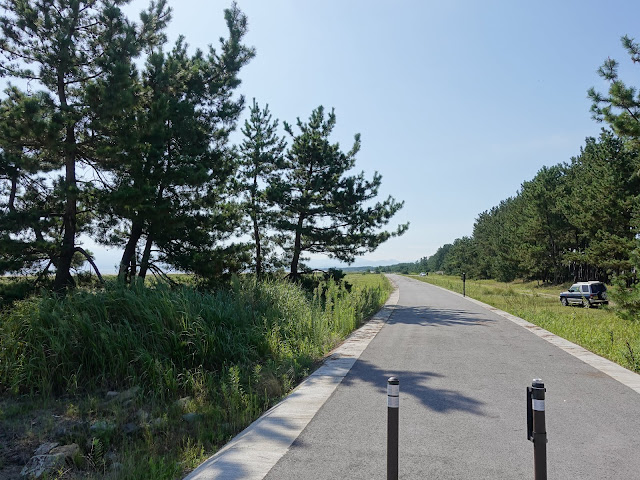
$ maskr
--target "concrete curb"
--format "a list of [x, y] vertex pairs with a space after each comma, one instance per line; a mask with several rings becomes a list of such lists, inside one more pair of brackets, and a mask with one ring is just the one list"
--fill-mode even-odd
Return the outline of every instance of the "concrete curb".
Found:
[[322, 366], [315, 371], [278, 404], [274, 406], [186, 477], [185, 480], [210, 480], [217, 479], [234, 480], [238, 479], [262, 480], [276, 463], [284, 456], [292, 444], [342, 381], [361, 354], [389, 319], [399, 298], [399, 289], [396, 285], [384, 307], [368, 322], [353, 333], [325, 359]]
[[582, 347], [552, 333], [544, 329], [521, 318], [487, 304], [454, 291], [435, 285], [428, 283], [432, 286], [438, 288], [465, 299], [490, 311], [530, 331], [545, 340], [593, 367], [640, 394], [640, 375], [625, 368]]

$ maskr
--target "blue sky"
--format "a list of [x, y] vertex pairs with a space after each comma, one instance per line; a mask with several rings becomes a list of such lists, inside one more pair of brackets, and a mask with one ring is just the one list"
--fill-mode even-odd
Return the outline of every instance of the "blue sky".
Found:
[[[284, 1], [238, 0], [238, 5], [250, 19], [246, 43], [257, 48], [256, 58], [242, 71], [240, 93], [263, 104], [268, 103], [274, 116], [294, 124], [297, 117], [306, 120], [314, 107], [336, 108], [337, 122], [334, 139], [348, 151], [357, 132], [363, 136], [356, 169], [383, 174], [381, 193], [406, 202], [393, 223], [412, 222], [406, 235], [388, 241], [356, 264], [386, 261], [411, 261], [433, 254], [441, 245], [471, 233], [476, 216], [517, 192], [522, 182], [531, 179], [542, 166], [565, 162], [578, 153], [585, 137], [597, 135], [602, 126], [591, 120], [587, 88], [607, 89], [595, 71], [608, 56], [622, 61], [621, 75], [633, 84], [638, 75], [620, 44], [621, 35], [640, 36], [638, 22], [640, 3], [617, 1], [516, 2], [512, 1], [390, 1], [365, 0]], [[218, 37], [227, 35], [222, 12], [231, 2], [184, 0], [169, 0], [174, 15], [168, 31], [171, 44], [182, 33], [192, 48], [218, 44]], [[107, 271], [118, 261], [118, 256], [88, 244]], [[135, 0], [126, 9], [133, 18], [148, 2]], [[314, 265], [332, 264], [319, 258]]]

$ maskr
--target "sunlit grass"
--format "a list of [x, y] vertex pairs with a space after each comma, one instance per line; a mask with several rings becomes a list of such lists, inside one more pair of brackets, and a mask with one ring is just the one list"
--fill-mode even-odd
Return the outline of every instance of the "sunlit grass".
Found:
[[[604, 306], [597, 308], [565, 307], [560, 304], [559, 293], [569, 286], [540, 286], [534, 282], [520, 282], [502, 283], [490, 280], [466, 280], [466, 295], [524, 319], [570, 341], [636, 372], [640, 373], [640, 322], [632, 322], [619, 318], [611, 307]], [[413, 278], [461, 293], [463, 286], [460, 277], [432, 275]]]
[[[0, 328], [0, 424], [28, 416], [50, 404], [56, 405], [58, 417], [91, 423], [99, 420], [113, 423], [114, 427], [95, 434], [86, 428], [70, 433], [66, 440], [82, 446], [76, 477], [140, 479], [177, 478], [204, 460], [286, 394], [340, 341], [383, 305], [392, 287], [383, 275], [352, 275], [344, 279], [353, 286], [349, 292], [343, 283], [322, 282], [313, 294], [287, 281], [269, 280], [257, 283], [252, 277], [234, 279], [229, 289], [212, 292], [199, 291], [189, 285], [171, 288], [160, 284], [126, 286], [111, 282], [106, 289], [79, 290], [61, 298], [49, 294], [17, 302], [4, 313]], [[142, 387], [132, 404], [106, 404], [104, 400], [107, 390], [121, 391], [132, 386]], [[133, 421], [140, 429], [133, 437], [122, 433], [122, 426]], [[45, 428], [32, 434], [41, 442], [50, 440], [50, 432]], [[197, 422], [185, 422], [183, 414], [197, 414]], [[22, 398], [26, 398], [37, 406], [21, 409]], [[187, 399], [176, 406], [176, 399]], [[141, 410], [147, 419], [140, 420]], [[119, 463], [118, 470], [109, 469]], [[106, 455], [115, 452], [115, 459]]]

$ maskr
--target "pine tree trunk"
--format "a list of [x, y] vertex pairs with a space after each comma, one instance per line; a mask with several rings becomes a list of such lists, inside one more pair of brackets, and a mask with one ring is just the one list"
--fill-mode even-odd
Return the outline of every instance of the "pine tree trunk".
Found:
[[301, 239], [304, 217], [301, 213], [300, 215], [296, 229], [294, 245], [293, 258], [291, 264], [290, 276], [294, 279], [298, 277], [298, 265], [301, 252]]
[[[53, 288], [55, 292], [62, 292], [69, 288], [74, 286], [74, 282], [70, 272], [71, 265], [75, 247], [77, 204], [77, 186], [75, 166], [75, 149], [76, 145], [74, 127], [73, 125], [68, 125], [66, 131], [65, 145], [67, 150], [65, 154], [65, 210], [63, 216], [63, 230], [64, 232], [60, 251], [59, 260], [56, 265], [56, 275]], [[66, 99], [63, 95], [64, 105], [66, 108]]]
[[138, 276], [140, 278], [144, 281], [147, 272], [149, 268], [150, 254], [153, 241], [151, 234], [149, 234], [146, 243], [145, 247], [140, 264], [140, 270]]
[[261, 242], [257, 214], [256, 196], [257, 186], [257, 175], [254, 175], [253, 182], [253, 189], [251, 192], [252, 214], [253, 227], [254, 231], [254, 237], [256, 252], [256, 275], [259, 279], [262, 275], [262, 261]]
[[256, 275], [259, 279], [262, 275], [262, 257], [260, 240], [260, 236], [258, 226], [257, 219], [254, 218], [253, 225], [254, 223], [254, 236], [256, 251]]
[[131, 265], [129, 277], [131, 280], [135, 275], [135, 250], [138, 242], [142, 234], [142, 222], [137, 219], [133, 221], [130, 236], [122, 256], [119, 267], [118, 280], [125, 281], [127, 276], [127, 271]]

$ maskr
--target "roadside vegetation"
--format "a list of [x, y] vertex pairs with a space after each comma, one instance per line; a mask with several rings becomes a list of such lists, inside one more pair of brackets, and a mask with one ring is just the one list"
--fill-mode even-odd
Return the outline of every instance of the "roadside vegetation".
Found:
[[313, 292], [284, 280], [233, 279], [230, 288], [209, 292], [186, 285], [172, 287], [162, 284], [147, 286], [108, 282], [104, 290], [77, 289], [63, 297], [47, 294], [20, 301], [2, 314], [0, 326], [0, 472], [18, 472], [38, 447], [47, 441], [79, 446], [71, 458], [48, 478], [81, 478], [173, 479], [192, 469], [291, 390], [323, 357], [385, 302], [392, 287], [382, 275], [349, 275], [343, 281], [317, 279]]
[[[466, 295], [524, 319], [633, 371], [640, 373], [640, 323], [620, 318], [612, 306], [603, 306], [596, 308], [564, 307], [559, 300], [559, 293], [567, 289], [570, 283], [558, 286], [540, 285], [536, 282], [499, 282], [492, 280], [466, 280]], [[462, 294], [462, 279], [458, 276], [433, 275], [412, 277]]]

